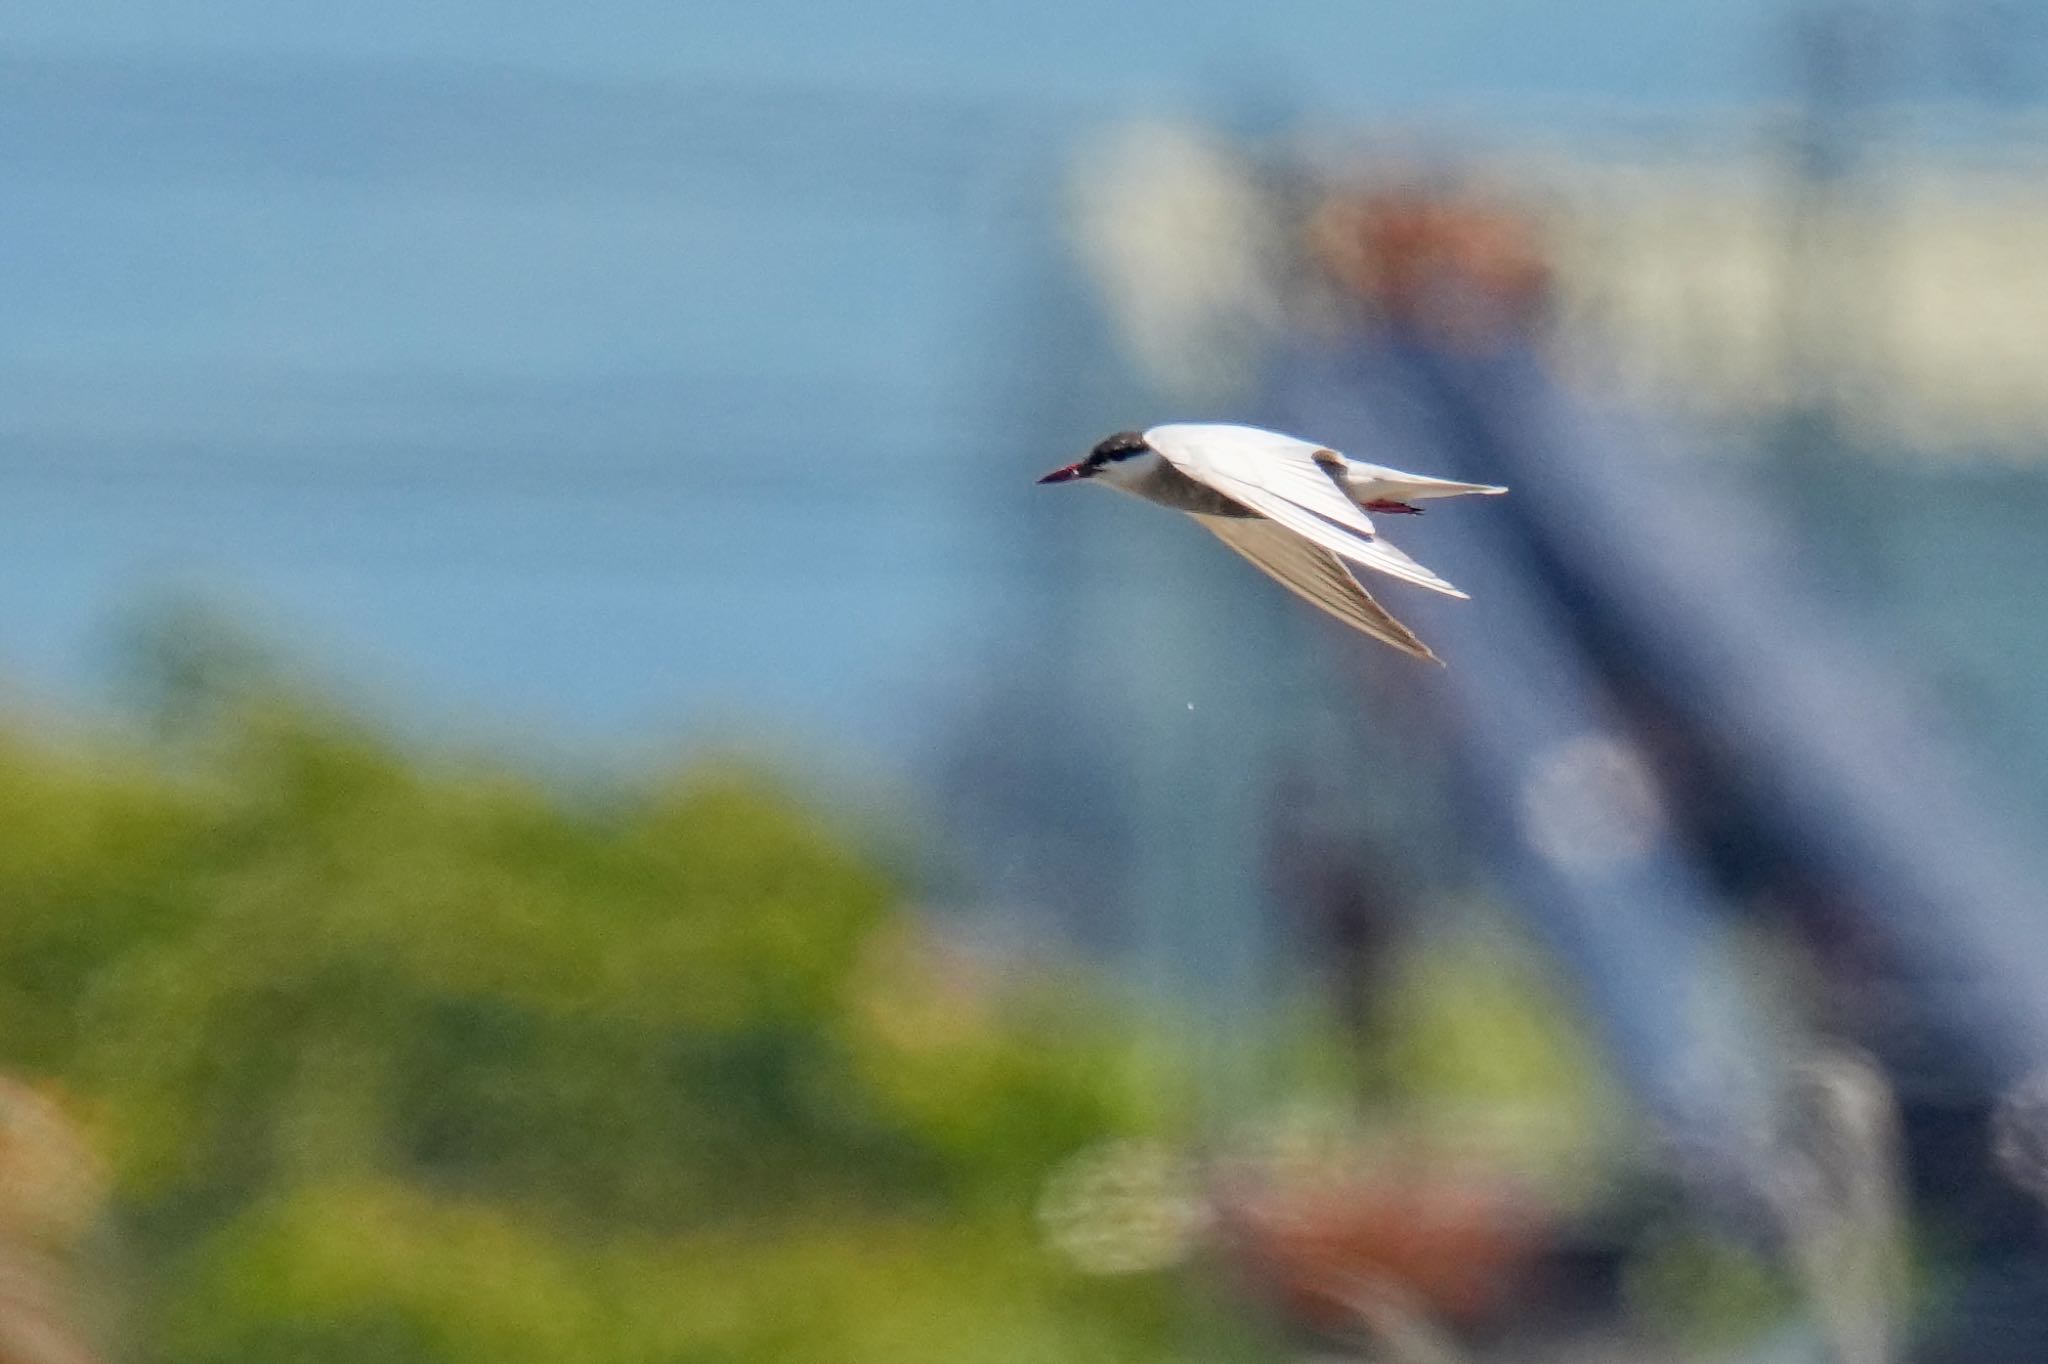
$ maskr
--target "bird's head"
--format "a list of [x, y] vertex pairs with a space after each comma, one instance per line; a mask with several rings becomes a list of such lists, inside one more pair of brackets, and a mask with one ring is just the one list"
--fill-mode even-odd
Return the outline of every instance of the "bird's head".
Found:
[[1102, 478], [1108, 483], [1119, 484], [1133, 480], [1158, 458], [1139, 432], [1127, 431], [1115, 434], [1099, 442], [1082, 460], [1055, 470], [1036, 481], [1041, 484], [1059, 483], [1077, 479]]

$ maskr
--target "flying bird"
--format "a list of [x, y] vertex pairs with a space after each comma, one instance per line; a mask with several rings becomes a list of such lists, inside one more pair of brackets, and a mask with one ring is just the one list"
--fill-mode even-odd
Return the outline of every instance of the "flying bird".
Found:
[[1417, 514], [1416, 501], [1468, 494], [1501, 494], [1505, 487], [1427, 477], [1348, 458], [1324, 446], [1260, 428], [1222, 424], [1172, 424], [1112, 435], [1098, 443], [1085, 458], [1041, 477], [1041, 484], [1087, 479], [1190, 514], [1211, 533], [1291, 591], [1354, 627], [1413, 656], [1439, 662], [1426, 645], [1379, 604], [1353, 576], [1348, 565], [1359, 565], [1457, 598], [1467, 595], [1381, 538], [1369, 514]]

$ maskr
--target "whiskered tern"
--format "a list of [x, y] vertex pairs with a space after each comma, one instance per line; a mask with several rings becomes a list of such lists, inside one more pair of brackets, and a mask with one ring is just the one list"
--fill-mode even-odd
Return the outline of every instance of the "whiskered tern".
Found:
[[1506, 487], [1433, 478], [1348, 458], [1327, 447], [1259, 428], [1222, 424], [1171, 424], [1108, 436], [1083, 459], [1045, 475], [1040, 484], [1087, 479], [1187, 513], [1234, 550], [1296, 594], [1352, 626], [1417, 658], [1440, 661], [1416, 635], [1384, 609], [1354, 578], [1348, 566], [1357, 565], [1455, 597], [1467, 595], [1383, 539], [1368, 514], [1416, 514], [1418, 501], [1460, 495], [1505, 493]]

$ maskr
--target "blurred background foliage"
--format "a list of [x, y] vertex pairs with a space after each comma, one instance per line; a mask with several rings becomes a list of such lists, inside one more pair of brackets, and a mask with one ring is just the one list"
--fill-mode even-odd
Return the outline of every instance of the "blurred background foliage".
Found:
[[1189, 1318], [1157, 1280], [1079, 1280], [1039, 1247], [1030, 1208], [1049, 1165], [1139, 1120], [1108, 1010], [1063, 976], [993, 981], [950, 959], [906, 914], [908, 889], [855, 841], [776, 782], [736, 764], [688, 765], [644, 784], [565, 792], [520, 775], [410, 750], [324, 700], [267, 685], [259, 651], [184, 623], [136, 650], [156, 737], [35, 737], [18, 725], [0, 744], [0, 891], [10, 915], [0, 959], [0, 1040], [5, 1062], [78, 1118], [107, 1161], [113, 1209], [106, 1267], [133, 1289], [123, 1332], [168, 1360], [1164, 1359]]
[[[1547, 1215], [1595, 1193], [1624, 1112], [1551, 983], [1535, 965], [1454, 927], [1429, 934], [1390, 968], [1359, 1036], [1308, 995], [1282, 1022], [1226, 1044], [1291, 1102], [1219, 1115], [1197, 1079], [1217, 1038], [1188, 1011], [1146, 1027], [1145, 1003], [1077, 961], [978, 950], [918, 903], [902, 856], [760, 766], [703, 758], [634, 780], [545, 778], [394, 737], [211, 614], [179, 607], [145, 619], [123, 651], [135, 723], [13, 726], [0, 741], [0, 889], [11, 927], [0, 950], [0, 1062], [11, 1075], [0, 1224], [90, 1300], [64, 1309], [93, 1354], [173, 1360], [1132, 1360], [1273, 1358], [1277, 1315], [1245, 1304], [1321, 1292], [1313, 1276], [1366, 1263], [1446, 1297], [1490, 1301], [1519, 1244], [1433, 1237], [1400, 1172], [1440, 1180], [1447, 1154], [1476, 1158], [1483, 1207], [1494, 1175], [1542, 1195]], [[1363, 1250], [1323, 1242], [1314, 1220], [1362, 1170]], [[1210, 1227], [1195, 1185], [1243, 1225]], [[1208, 1174], [1174, 1151], [1206, 1150]]]

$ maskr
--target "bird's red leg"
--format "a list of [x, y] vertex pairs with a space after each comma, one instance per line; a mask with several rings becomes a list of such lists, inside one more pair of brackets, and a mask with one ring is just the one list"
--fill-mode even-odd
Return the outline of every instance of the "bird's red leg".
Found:
[[1424, 509], [1400, 501], [1377, 499], [1362, 503], [1363, 507], [1369, 511], [1391, 514], [1416, 515], [1422, 514]]

